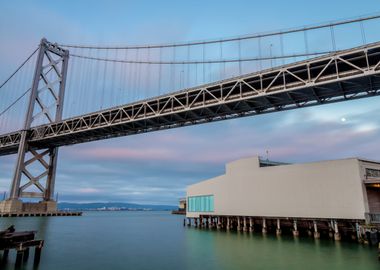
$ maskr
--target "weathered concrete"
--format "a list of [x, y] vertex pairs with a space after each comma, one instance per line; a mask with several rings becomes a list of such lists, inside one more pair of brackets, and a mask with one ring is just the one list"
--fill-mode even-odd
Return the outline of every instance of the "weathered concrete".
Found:
[[0, 202], [0, 213], [7, 213], [22, 212], [23, 206], [23, 202], [20, 200], [14, 200], [8, 199], [10, 200], [5, 200]]

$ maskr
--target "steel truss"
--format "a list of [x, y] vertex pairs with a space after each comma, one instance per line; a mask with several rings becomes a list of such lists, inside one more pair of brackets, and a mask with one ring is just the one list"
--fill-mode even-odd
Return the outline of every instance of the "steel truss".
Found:
[[[18, 151], [17, 162], [11, 188], [10, 199], [17, 199], [21, 197], [36, 198], [42, 198], [46, 201], [51, 200], [53, 196], [58, 149], [56, 146], [48, 146], [43, 150], [33, 149], [29, 143], [30, 136], [28, 135], [33, 123], [38, 120], [47, 122], [50, 124], [62, 120], [62, 110], [67, 69], [69, 55], [67, 51], [62, 49], [57, 46], [46, 41], [46, 39], [42, 39], [40, 45], [30, 97], [29, 105], [23, 130], [16, 134], [7, 136], [7, 140], [11, 142], [18, 141]], [[30, 191], [34, 188], [36, 190]]]
[[[36, 127], [29, 129], [28, 138], [31, 146], [37, 149], [67, 145], [108, 138], [177, 127], [252, 115], [292, 109], [378, 95], [380, 84], [380, 43], [375, 43], [324, 56], [230, 79], [134, 103], [121, 106]], [[14, 153], [19, 141], [18, 132], [9, 134], [0, 137], [0, 155]]]

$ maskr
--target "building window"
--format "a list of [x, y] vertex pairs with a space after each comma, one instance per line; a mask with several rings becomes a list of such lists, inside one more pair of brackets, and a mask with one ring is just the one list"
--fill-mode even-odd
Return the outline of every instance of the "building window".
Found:
[[214, 196], [212, 195], [207, 195], [205, 196], [192, 196], [188, 197], [188, 205], [187, 203], [188, 208], [188, 212], [213, 212], [214, 210]]
[[380, 170], [374, 169], [372, 169], [366, 168], [366, 177], [369, 178], [380, 178]]

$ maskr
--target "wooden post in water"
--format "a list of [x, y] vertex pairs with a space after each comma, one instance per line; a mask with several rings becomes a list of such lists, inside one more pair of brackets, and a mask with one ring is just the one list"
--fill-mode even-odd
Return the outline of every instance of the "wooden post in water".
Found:
[[29, 255], [29, 248], [26, 248], [24, 251], [23, 260], [25, 263], [28, 259]]
[[293, 236], [298, 237], [299, 235], [299, 233], [297, 225], [297, 220], [294, 220], [293, 225]]
[[34, 262], [34, 266], [38, 266], [39, 264], [42, 250], [42, 246], [37, 246], [35, 249]]
[[247, 232], [248, 231], [246, 217], [243, 217], [243, 231]]
[[254, 231], [254, 226], [252, 218], [250, 216], [249, 221], [249, 231], [252, 232]]
[[333, 231], [333, 222], [331, 219], [331, 222], [328, 222], [329, 228], [329, 238], [331, 238], [331, 240], [334, 236]]
[[281, 228], [280, 219], [277, 219], [277, 222], [276, 235], [279, 236], [282, 234]]
[[308, 231], [307, 229], [308, 236], [312, 237], [313, 236], [312, 227], [311, 223], [309, 221], [308, 224]]
[[335, 219], [334, 221], [334, 239], [335, 241], [339, 241], [341, 240], [341, 236], [339, 232], [338, 225], [338, 223]]
[[24, 250], [20, 249], [18, 250], [17, 251], [16, 260], [15, 264], [15, 268], [19, 268], [21, 265], [23, 261]]
[[315, 220], [313, 221], [314, 231], [314, 239], [320, 239], [320, 232], [318, 230], [317, 221]]
[[265, 218], [263, 218], [262, 223], [262, 233], [265, 234], [267, 233], [266, 221]]

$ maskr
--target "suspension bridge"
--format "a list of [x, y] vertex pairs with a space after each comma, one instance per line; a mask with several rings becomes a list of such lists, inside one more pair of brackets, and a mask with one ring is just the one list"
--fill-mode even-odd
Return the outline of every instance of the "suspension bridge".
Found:
[[0, 204], [0, 212], [28, 211], [20, 198], [35, 198], [43, 200], [36, 207], [41, 211], [52, 211], [57, 208], [53, 199], [58, 150], [62, 146], [209, 122], [350, 100], [378, 95], [380, 86], [380, 37], [376, 30], [380, 22], [380, 14], [353, 19], [278, 31], [224, 39], [168, 44], [133, 46], [94, 46], [51, 43], [44, 38], [34, 51], [0, 87], [0, 155], [18, 154], [9, 197]]

